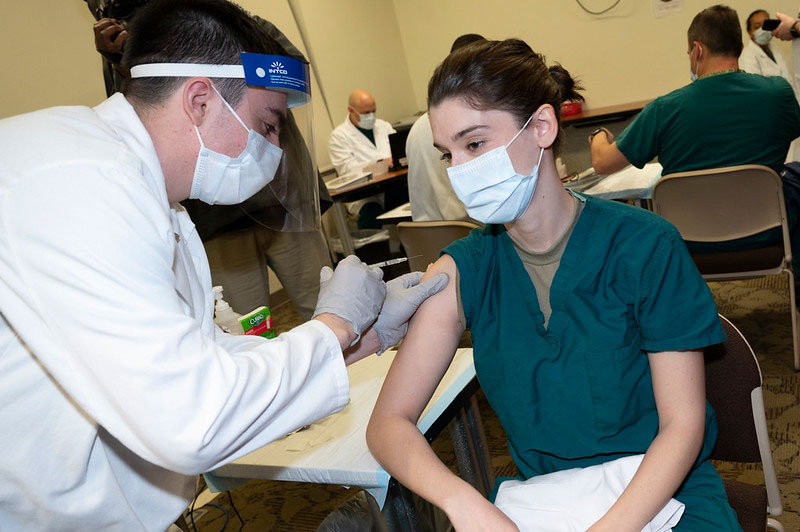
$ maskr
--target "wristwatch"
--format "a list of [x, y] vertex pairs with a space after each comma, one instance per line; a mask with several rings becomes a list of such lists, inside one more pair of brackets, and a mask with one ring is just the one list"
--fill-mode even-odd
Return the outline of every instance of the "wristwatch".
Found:
[[790, 33], [792, 37], [792, 38], [796, 38], [800, 37], [800, 32], [798, 32], [797, 27], [799, 21], [795, 21], [791, 27], [790, 29]]
[[611, 139], [609, 131], [605, 128], [603, 127], [599, 127], [590, 133], [588, 140], [589, 144], [591, 144], [594, 138], [597, 134], [602, 132], [606, 133], [606, 137], [609, 142], [611, 142]]

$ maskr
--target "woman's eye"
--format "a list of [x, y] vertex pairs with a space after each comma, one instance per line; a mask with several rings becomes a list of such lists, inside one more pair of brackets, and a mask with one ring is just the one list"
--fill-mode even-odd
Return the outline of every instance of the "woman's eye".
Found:
[[468, 150], [473, 152], [476, 151], [482, 147], [483, 143], [483, 141], [473, 141], [468, 144], [467, 147]]
[[453, 156], [449, 153], [443, 153], [441, 156], [441, 160], [442, 160], [449, 163], [451, 161], [452, 157]]

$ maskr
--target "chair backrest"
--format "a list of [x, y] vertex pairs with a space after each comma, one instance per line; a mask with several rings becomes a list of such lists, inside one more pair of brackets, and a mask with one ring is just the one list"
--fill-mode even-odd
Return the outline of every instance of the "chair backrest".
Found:
[[479, 226], [473, 223], [464, 221], [425, 221], [423, 222], [401, 222], [397, 224], [398, 236], [409, 258], [409, 266], [412, 271], [425, 270], [427, 266], [438, 259], [440, 251], [454, 241], [467, 236], [469, 232]]
[[711, 455], [711, 459], [740, 462], [762, 463], [770, 508], [773, 515], [780, 515], [782, 507], [767, 428], [763, 399], [761, 371], [753, 350], [741, 332], [725, 316], [719, 316], [727, 338], [725, 342], [705, 349], [705, 368], [706, 396], [716, 414], [719, 431], [716, 445]]
[[748, 343], [741, 333], [725, 317], [720, 318], [727, 337], [725, 342], [705, 349], [706, 389], [707, 399], [716, 412], [719, 429], [719, 435], [713, 455], [714, 459], [734, 461], [757, 462], [761, 460], [754, 420], [752, 415], [751, 394], [753, 390], [761, 387], [761, 373], [756, 359]]
[[742, 165], [730, 167], [701, 170], [665, 175], [655, 183], [652, 193], [653, 210], [676, 226], [684, 240], [700, 242], [719, 242], [749, 236], [771, 228], [783, 226], [784, 243], [789, 243], [781, 178], [771, 169], [760, 165]]

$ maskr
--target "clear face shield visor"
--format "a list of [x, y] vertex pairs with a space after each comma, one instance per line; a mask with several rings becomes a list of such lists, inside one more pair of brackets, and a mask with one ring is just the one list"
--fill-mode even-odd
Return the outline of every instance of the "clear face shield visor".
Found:
[[[319, 184], [314, 146], [313, 121], [308, 64], [290, 57], [242, 52], [242, 65], [219, 65], [184, 63], [160, 63], [137, 65], [131, 68], [131, 77], [207, 77], [213, 79], [243, 79], [247, 85], [286, 94], [286, 101], [285, 119], [278, 120], [262, 107], [263, 100], [256, 102], [246, 94], [233, 109], [241, 117], [258, 117], [258, 123], [248, 123], [249, 127], [284, 150], [273, 180], [246, 201], [226, 209], [239, 209], [254, 222], [273, 230], [290, 232], [315, 231], [320, 229]], [[270, 134], [269, 128], [280, 123], [278, 135]], [[283, 102], [283, 98], [267, 99], [271, 101]]]

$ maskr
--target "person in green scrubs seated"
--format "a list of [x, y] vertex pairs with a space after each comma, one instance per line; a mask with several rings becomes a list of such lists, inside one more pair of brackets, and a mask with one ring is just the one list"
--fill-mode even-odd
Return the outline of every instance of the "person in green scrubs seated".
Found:
[[640, 531], [672, 497], [685, 504], [685, 513], [675, 530], [741, 531], [718, 474], [707, 459], [718, 435], [714, 415], [705, 398], [703, 348], [725, 340], [711, 294], [696, 269], [676, 228], [649, 211], [573, 193], [562, 186], [554, 162], [560, 136], [559, 113], [562, 101], [580, 99], [576, 85], [564, 67], [546, 65], [544, 59], [521, 40], [475, 42], [450, 54], [436, 70], [428, 87], [428, 103], [434, 143], [450, 163], [449, 178], [470, 216], [487, 224], [446, 248], [426, 274], [447, 273], [452, 282], [418, 309], [385, 382], [366, 433], [373, 455], [398, 481], [443, 510], [457, 530], [518, 530], [512, 521], [438, 459], [415, 424], [451, 361], [464, 329], [471, 330], [477, 379], [507, 433], [510, 452], [523, 479], [556, 471], [599, 464], [628, 455], [645, 454], [640, 468], [612, 508], [589, 530]]

